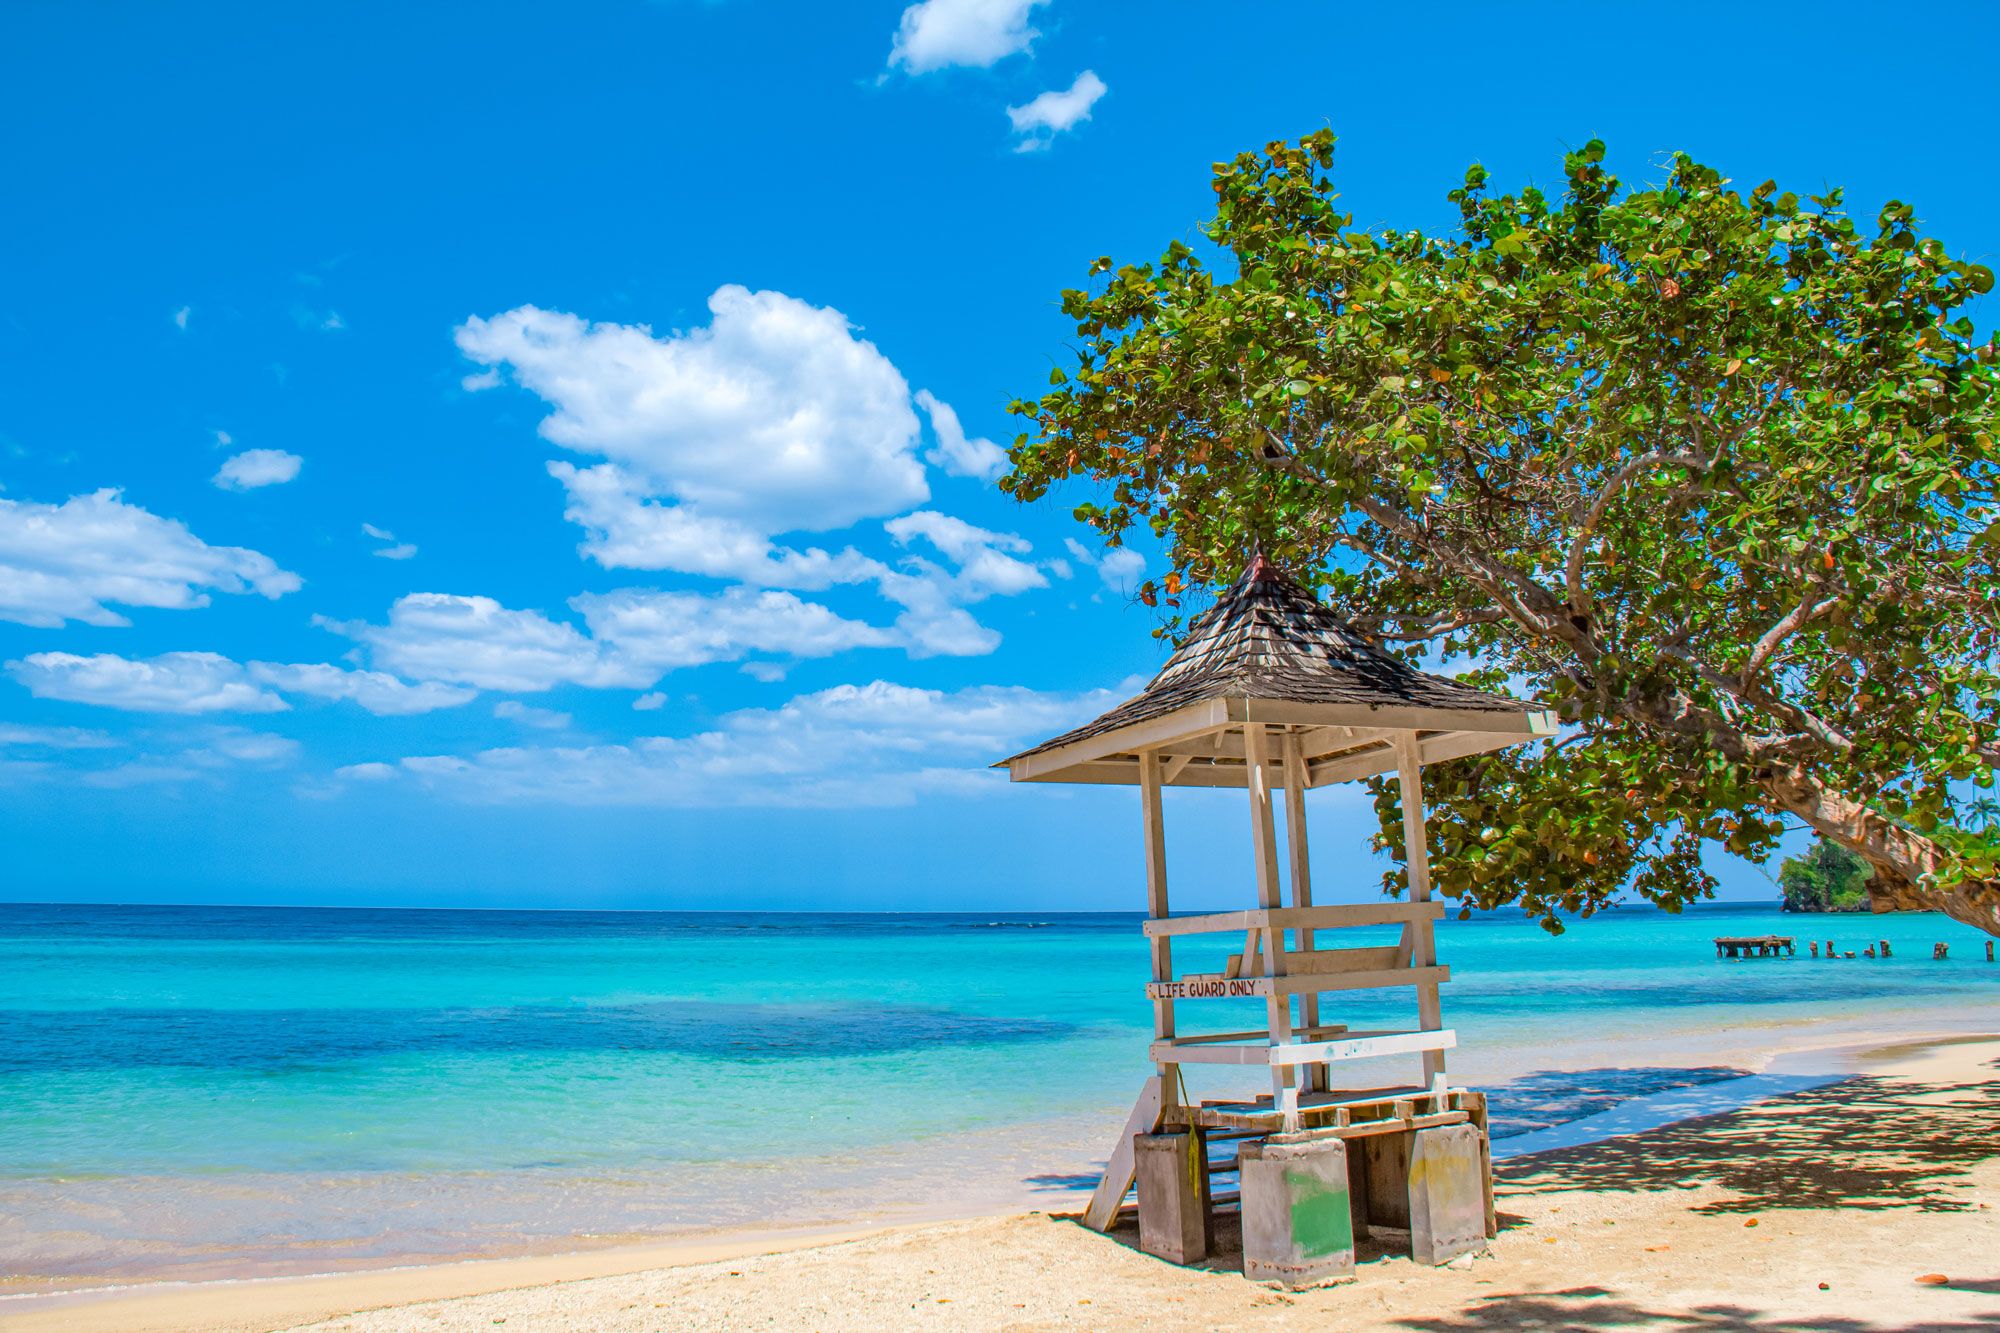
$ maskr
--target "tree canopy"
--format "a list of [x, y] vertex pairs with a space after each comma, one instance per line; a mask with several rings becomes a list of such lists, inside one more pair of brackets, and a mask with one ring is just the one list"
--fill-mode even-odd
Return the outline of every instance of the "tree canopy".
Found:
[[[1978, 342], [1966, 308], [1994, 279], [1920, 232], [1911, 207], [1891, 202], [1869, 228], [1845, 214], [1839, 192], [1803, 199], [1768, 182], [1743, 191], [1710, 166], [1675, 155], [1655, 186], [1625, 190], [1596, 141], [1564, 157], [1562, 191], [1495, 193], [1479, 166], [1450, 195], [1461, 220], [1448, 234], [1357, 229], [1333, 191], [1330, 132], [1216, 165], [1210, 251], [1172, 240], [1156, 263], [1093, 264], [1089, 287], [1062, 294], [1077, 334], [1075, 363], [1015, 410], [1030, 419], [1002, 485], [1026, 502], [1073, 478], [1094, 488], [1075, 512], [1113, 546], [1142, 531], [1160, 539], [1172, 569], [1140, 590], [1175, 630], [1188, 598], [1233, 573], [1254, 544], [1390, 648], [1552, 705], [1567, 724], [1558, 740], [1437, 766], [1428, 785], [1436, 883], [1469, 906], [1519, 902], [1551, 927], [1630, 891], [1670, 909], [1713, 893], [1700, 853], [1711, 844], [1763, 861], [1790, 818], [1866, 859], [1876, 908], [1933, 907], [2000, 933], [2000, 835], [1961, 816], [2000, 758], [2000, 601], [1995, 347]], [[1375, 781], [1383, 847], [1399, 845], [1394, 785]]]

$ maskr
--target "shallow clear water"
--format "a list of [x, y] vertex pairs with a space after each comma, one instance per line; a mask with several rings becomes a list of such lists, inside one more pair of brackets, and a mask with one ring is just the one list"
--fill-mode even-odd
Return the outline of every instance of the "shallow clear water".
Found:
[[[832, 1220], [886, 1208], [942, 1211], [1085, 1182], [1144, 1074], [1146, 954], [1134, 914], [1040, 917], [402, 911], [0, 905], [0, 1275], [46, 1279], [327, 1267], [414, 1256], [547, 1247], [569, 1237]], [[1710, 907], [1676, 917], [1641, 909], [1613, 910], [1554, 939], [1514, 913], [1441, 925], [1458, 1075], [1513, 1087], [1496, 1100], [1496, 1133], [1532, 1130], [1668, 1087], [1713, 1079], [1812, 1033], [2000, 1027], [2000, 965], [1983, 962], [1983, 936], [1937, 917], [1785, 917], [1766, 907]], [[1799, 958], [1718, 963], [1711, 936], [1771, 931], [1800, 937]], [[1343, 1003], [1337, 1018], [1360, 1028], [1410, 1022], [1408, 997]], [[1832, 937], [1846, 949], [1889, 938], [1891, 960], [1810, 961], [1803, 943]], [[1258, 1023], [1262, 1010], [1224, 1001], [1181, 1006], [1222, 1028]], [[1204, 963], [1198, 950], [1176, 946], [1183, 969]]]

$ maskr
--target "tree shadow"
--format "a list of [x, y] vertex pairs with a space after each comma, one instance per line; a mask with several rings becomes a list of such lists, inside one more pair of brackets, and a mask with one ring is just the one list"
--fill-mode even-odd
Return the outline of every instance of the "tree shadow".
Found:
[[1574, 1190], [1635, 1192], [1718, 1187], [1738, 1197], [1695, 1206], [1695, 1213], [1744, 1213], [1784, 1209], [1912, 1209], [1935, 1212], [1965, 1211], [1977, 1206], [1951, 1188], [1972, 1166], [1993, 1156], [2000, 1139], [2000, 1083], [1912, 1083], [1863, 1076], [1597, 1144], [1554, 1150], [1495, 1164], [1495, 1181], [1502, 1198]]
[[[1485, 1298], [1489, 1303], [1448, 1315], [1395, 1320], [1394, 1327], [1428, 1333], [1581, 1333], [1609, 1329], [1742, 1330], [1754, 1333], [1878, 1333], [1882, 1325], [1867, 1319], [1829, 1315], [1802, 1317], [1774, 1316], [1741, 1305], [1718, 1303], [1677, 1310], [1655, 1309], [1596, 1287], [1581, 1287], [1546, 1293], [1497, 1295]], [[1991, 1320], [1927, 1320], [1910, 1326], [1945, 1333], [1991, 1333]]]

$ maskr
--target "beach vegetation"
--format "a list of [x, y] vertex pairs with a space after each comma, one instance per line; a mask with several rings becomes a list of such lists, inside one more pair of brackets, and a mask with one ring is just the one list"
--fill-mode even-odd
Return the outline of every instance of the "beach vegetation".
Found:
[[[1436, 886], [1469, 907], [1519, 903], [1550, 927], [1631, 893], [1671, 910], [1713, 894], [1707, 847], [1764, 862], [1799, 823], [1866, 862], [1877, 907], [1936, 909], [2000, 933], [2000, 836], [1964, 814], [2000, 762], [2000, 525], [1996, 525], [1996, 351], [1967, 314], [1994, 276], [1925, 233], [1906, 202], [1852, 217], [1838, 189], [1804, 197], [1770, 181], [1744, 186], [1685, 154], [1662, 160], [1653, 182], [1627, 189], [1594, 140], [1563, 156], [1559, 187], [1499, 191], [1476, 165], [1448, 195], [1458, 221], [1438, 231], [1358, 226], [1333, 189], [1334, 136], [1322, 131], [1214, 167], [1215, 212], [1197, 238], [1171, 240], [1155, 263], [1099, 259], [1061, 305], [1075, 327], [1074, 358], [1014, 409], [1027, 419], [1001, 486], [1025, 502], [1073, 481], [1089, 488], [1075, 514], [1113, 548], [1139, 536], [1158, 542], [1167, 567], [1137, 590], [1170, 637], [1255, 546], [1389, 648], [1480, 685], [1542, 700], [1560, 715], [1556, 740], [1438, 764], [1427, 772]], [[1393, 781], [1372, 780], [1383, 848], [1396, 852], [1400, 815]]]
[[1873, 870], [1865, 860], [1841, 845], [1818, 837], [1806, 852], [1785, 858], [1780, 867], [1779, 878], [1783, 910], [1790, 912], [1863, 912], [1869, 910], [1867, 883]]

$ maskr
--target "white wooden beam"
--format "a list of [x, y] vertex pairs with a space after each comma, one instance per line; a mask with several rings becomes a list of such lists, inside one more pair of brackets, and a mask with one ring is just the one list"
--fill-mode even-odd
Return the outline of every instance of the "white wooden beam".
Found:
[[[1308, 782], [1304, 738], [1295, 732], [1287, 732], [1282, 741], [1286, 811], [1287, 846], [1293, 908], [1309, 908], [1312, 904], [1312, 895], [1305, 797]], [[1307, 992], [1299, 1000], [1301, 1026], [1315, 1028], [1319, 1021], [1319, 1001], [1316, 993]], [[1323, 1068], [1306, 1071], [1306, 1087], [1325, 1091], [1328, 1072]], [[1305, 927], [1298, 930], [1298, 947], [1301, 952], [1312, 952], [1315, 948], [1312, 928]]]
[[1255, 929], [1337, 929], [1377, 925], [1402, 924], [1421, 918], [1435, 919], [1444, 913], [1444, 904], [1435, 902], [1420, 903], [1387, 901], [1355, 904], [1326, 904], [1305, 908], [1252, 909], [1176, 917], [1167, 920], [1142, 922], [1142, 931], [1149, 936], [1237, 932]]
[[1084, 1225], [1102, 1233], [1109, 1229], [1125, 1196], [1132, 1184], [1135, 1173], [1136, 1151], [1134, 1140], [1137, 1135], [1152, 1133], [1160, 1123], [1162, 1104], [1162, 1081], [1156, 1075], [1147, 1079], [1134, 1105], [1102, 1176], [1083, 1215]]
[[[1407, 877], [1412, 901], [1429, 902], [1431, 885], [1421, 781], [1421, 759], [1415, 732], [1397, 737], [1399, 798], [1402, 806]], [[1431, 968], [1437, 964], [1432, 918], [1413, 921], [1408, 928], [1412, 938], [1412, 967]], [[1440, 1001], [1437, 985], [1429, 982], [1418, 987], [1419, 1020], [1423, 1030], [1434, 1031], [1442, 1029]], [[1426, 1084], [1434, 1088], [1442, 1087], [1445, 1080], [1445, 1060], [1442, 1048], [1424, 1048], [1423, 1065]]]
[[[1256, 882], [1260, 907], [1271, 910], [1283, 907], [1279, 873], [1272, 791], [1274, 785], [1265, 724], [1249, 721], [1243, 728], [1247, 785], [1249, 794]], [[1273, 1067], [1272, 1078], [1274, 1104], [1284, 1116], [1287, 1129], [1298, 1128], [1298, 1091], [1292, 1069]], [[1271, 1044], [1288, 1044], [1292, 1038], [1291, 997], [1273, 994], [1266, 1001]], [[1282, 928], [1263, 930], [1264, 975], [1277, 978], [1285, 974], [1285, 932]]]
[[[1149, 919], [1164, 920], [1170, 915], [1162, 802], [1162, 759], [1156, 752], [1146, 752], [1140, 756], [1142, 829]], [[1148, 937], [1154, 983], [1170, 983], [1174, 977], [1172, 958], [1172, 937], [1163, 935]], [[1175, 1034], [1175, 1002], [1169, 995], [1154, 999], [1155, 1040], [1170, 1040]], [[1178, 1104], [1178, 1065], [1163, 1063], [1157, 1066], [1164, 1104]]]

